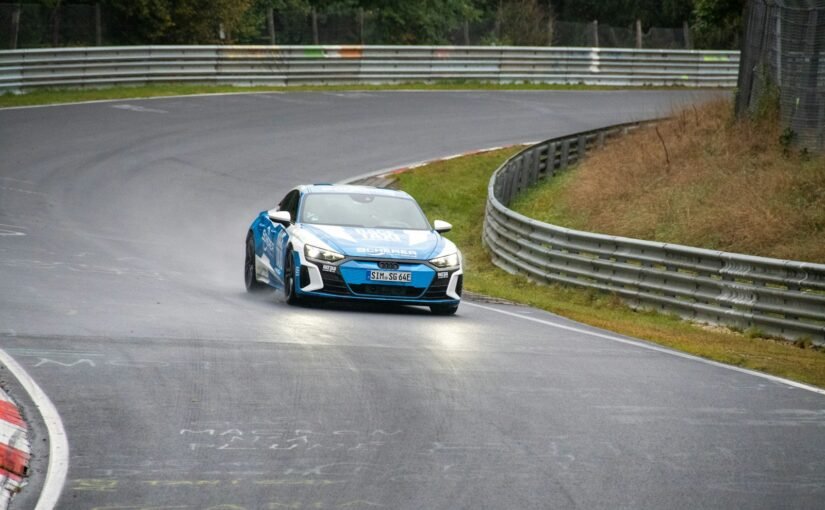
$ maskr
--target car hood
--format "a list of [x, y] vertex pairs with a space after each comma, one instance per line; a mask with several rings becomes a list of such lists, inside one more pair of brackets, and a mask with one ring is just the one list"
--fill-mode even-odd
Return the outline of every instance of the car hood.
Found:
[[426, 260], [441, 252], [447, 241], [434, 231], [366, 228], [322, 225], [311, 225], [303, 224], [300, 228], [323, 242], [336, 251], [350, 257], [376, 257], [392, 259], [409, 259]]

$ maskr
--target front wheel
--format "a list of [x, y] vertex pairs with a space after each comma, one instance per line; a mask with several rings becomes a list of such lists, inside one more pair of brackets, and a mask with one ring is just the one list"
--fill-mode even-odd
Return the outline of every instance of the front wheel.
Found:
[[252, 232], [250, 231], [247, 236], [245, 253], [244, 273], [245, 287], [248, 292], [258, 292], [263, 291], [267, 286], [257, 280], [255, 261], [255, 245]]
[[457, 311], [459, 306], [456, 302], [456, 304], [440, 304], [430, 305], [431, 312], [435, 315], [454, 315]]
[[287, 304], [294, 305], [298, 303], [300, 299], [296, 292], [296, 290], [294, 256], [292, 250], [289, 250], [286, 255], [284, 267], [284, 297]]

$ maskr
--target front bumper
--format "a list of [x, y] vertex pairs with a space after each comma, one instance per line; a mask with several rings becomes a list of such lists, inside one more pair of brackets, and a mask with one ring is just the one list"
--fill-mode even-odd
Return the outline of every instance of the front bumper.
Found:
[[[318, 297], [372, 301], [388, 301], [427, 305], [456, 303], [460, 301], [463, 284], [463, 271], [461, 267], [442, 270], [435, 268], [426, 262], [376, 259], [347, 259], [336, 264], [321, 264], [302, 258], [298, 276], [300, 284], [299, 294]], [[407, 283], [393, 282], [376, 282], [369, 279], [370, 271], [386, 271], [411, 273], [411, 281]]]

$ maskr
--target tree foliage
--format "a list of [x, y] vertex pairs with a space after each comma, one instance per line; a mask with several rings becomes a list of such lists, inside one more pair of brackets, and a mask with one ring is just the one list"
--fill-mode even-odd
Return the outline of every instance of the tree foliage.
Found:
[[479, 27], [474, 40], [521, 45], [548, 45], [552, 31], [551, 19], [578, 22], [598, 21], [604, 25], [631, 28], [638, 18], [645, 30], [651, 27], [681, 27], [686, 20], [691, 24], [698, 47], [729, 47], [739, 33], [744, 0], [28, 0], [40, 4], [49, 15], [55, 35], [59, 30], [61, 8], [75, 4], [101, 4], [105, 16], [106, 40], [114, 44], [187, 44], [258, 43], [266, 41], [267, 11], [273, 8], [280, 27], [278, 41], [290, 43], [307, 43], [307, 33], [311, 33], [311, 13], [315, 11], [322, 22], [328, 18], [349, 19], [352, 25], [365, 14], [368, 23], [369, 42], [391, 44], [441, 44], [455, 41], [467, 23]]
[[713, 49], [718, 48], [726, 48], [737, 45], [738, 38], [742, 31], [742, 16], [747, 0], [694, 0], [693, 19], [693, 26], [698, 47]]

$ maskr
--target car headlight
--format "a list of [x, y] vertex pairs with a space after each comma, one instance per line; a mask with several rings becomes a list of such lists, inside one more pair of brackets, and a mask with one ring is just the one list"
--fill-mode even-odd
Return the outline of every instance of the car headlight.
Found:
[[304, 252], [306, 258], [317, 261], [324, 262], [336, 262], [345, 258], [344, 255], [334, 251], [320, 248], [310, 245], [305, 245]]
[[434, 266], [441, 269], [446, 268], [455, 267], [459, 265], [460, 258], [458, 252], [456, 252], [451, 254], [432, 259], [429, 262]]

